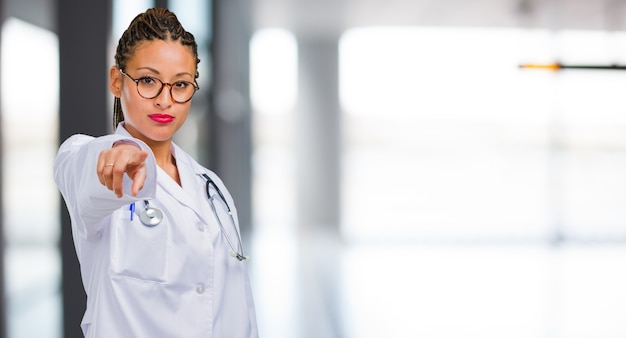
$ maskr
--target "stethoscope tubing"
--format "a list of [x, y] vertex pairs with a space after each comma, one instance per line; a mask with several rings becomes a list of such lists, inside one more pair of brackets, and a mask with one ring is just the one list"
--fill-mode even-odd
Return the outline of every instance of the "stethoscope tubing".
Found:
[[[231, 249], [231, 256], [235, 257], [240, 261], [250, 259], [244, 253], [241, 236], [239, 231], [234, 220], [231, 209], [223, 194], [215, 182], [205, 173], [201, 174], [206, 180], [206, 189], [207, 197], [211, 206], [213, 212], [220, 228], [222, 233]], [[216, 208], [215, 205], [213, 196], [210, 194], [210, 190], [211, 184], [215, 190], [226, 207], [230, 220], [235, 232], [237, 237], [238, 243], [237, 249], [228, 235], [228, 234], [221, 221]]]
[[[234, 219], [231, 208], [222, 192], [214, 181], [204, 172], [202, 175], [206, 181], [206, 194], [213, 213], [223, 235], [231, 249], [230, 255], [241, 261], [250, 259], [244, 253], [241, 236]], [[149, 200], [143, 200], [144, 204], [144, 209], [139, 213], [139, 217], [142, 224], [147, 227], [154, 227], [161, 223], [164, 217], [162, 211], [157, 208], [150, 206]], [[227, 232], [218, 214], [217, 208], [215, 206], [215, 195], [211, 195], [210, 190], [211, 185], [219, 196], [226, 208], [226, 210], [237, 237], [237, 247], [233, 242]], [[134, 217], [135, 207], [135, 203], [130, 204], [130, 220], [132, 221]]]

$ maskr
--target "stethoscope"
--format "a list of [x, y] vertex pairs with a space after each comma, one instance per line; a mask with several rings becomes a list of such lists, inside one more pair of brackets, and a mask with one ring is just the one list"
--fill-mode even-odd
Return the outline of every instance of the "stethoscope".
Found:
[[[221, 231], [229, 246], [231, 248], [230, 255], [240, 261], [249, 260], [249, 256], [245, 256], [244, 254], [241, 236], [236, 226], [231, 209], [222, 192], [214, 182], [207, 174], [203, 173], [202, 175], [206, 180], [206, 193], [212, 209]], [[144, 210], [140, 211], [139, 218], [142, 224], [148, 227], [154, 227], [161, 223], [164, 217], [162, 211], [150, 205], [148, 200], [144, 200]], [[231, 226], [234, 230], [237, 237], [237, 248], [236, 248], [226, 230], [218, 214], [214, 201], [218, 195], [224, 204], [229, 217]], [[131, 222], [133, 219], [135, 205], [133, 202], [130, 206], [131, 218]], [[218, 193], [211, 195], [210, 190], [211, 186]]]

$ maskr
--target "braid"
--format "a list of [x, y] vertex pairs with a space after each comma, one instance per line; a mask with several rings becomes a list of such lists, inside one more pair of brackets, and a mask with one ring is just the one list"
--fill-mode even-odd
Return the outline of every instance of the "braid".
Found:
[[[115, 56], [115, 61], [118, 68], [124, 70], [128, 59], [133, 55], [137, 46], [140, 42], [154, 40], [179, 41], [182, 45], [190, 47], [196, 59], [196, 64], [200, 62], [197, 44], [193, 35], [185, 30], [174, 13], [164, 8], [151, 8], [135, 17], [119, 40]], [[124, 118], [121, 103], [119, 98], [115, 98], [114, 103], [114, 129]], [[196, 70], [195, 78], [198, 78], [199, 74]]]

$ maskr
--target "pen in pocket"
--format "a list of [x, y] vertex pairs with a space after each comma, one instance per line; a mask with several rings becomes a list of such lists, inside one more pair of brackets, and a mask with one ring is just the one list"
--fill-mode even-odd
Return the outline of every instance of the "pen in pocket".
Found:
[[134, 217], [135, 209], [135, 203], [133, 203], [135, 202], [131, 203], [129, 207], [130, 213], [130, 221], [133, 221]]

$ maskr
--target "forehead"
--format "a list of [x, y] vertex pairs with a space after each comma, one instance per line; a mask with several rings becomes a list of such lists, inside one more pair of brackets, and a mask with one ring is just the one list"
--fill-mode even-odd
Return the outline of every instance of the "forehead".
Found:
[[194, 74], [196, 67], [196, 60], [191, 47], [184, 45], [178, 41], [152, 40], [147, 40], [137, 44], [133, 53], [128, 60], [127, 68], [134, 68], [147, 67], [161, 71], [172, 70], [177, 72], [186, 71]]

